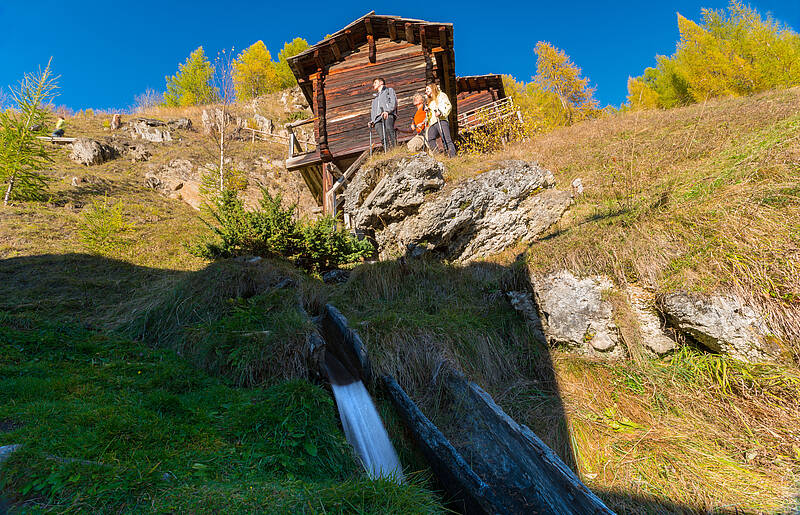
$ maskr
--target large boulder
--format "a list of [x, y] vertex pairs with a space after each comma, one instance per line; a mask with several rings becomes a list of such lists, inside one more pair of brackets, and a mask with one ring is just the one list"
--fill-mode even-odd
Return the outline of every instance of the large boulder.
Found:
[[74, 161], [80, 164], [87, 165], [97, 165], [112, 159], [118, 155], [117, 150], [112, 146], [87, 138], [79, 138], [72, 143], [72, 150], [69, 157]]
[[769, 360], [780, 352], [764, 317], [738, 297], [730, 294], [702, 295], [678, 291], [662, 295], [658, 301], [659, 308], [666, 317], [669, 323], [711, 351], [727, 354], [736, 359], [749, 362]]
[[611, 303], [604, 298], [604, 291], [612, 289], [613, 285], [610, 279], [602, 276], [592, 276], [579, 279], [567, 271], [558, 271], [532, 280], [538, 306], [541, 313], [541, 324], [549, 343], [553, 345], [563, 345], [589, 356], [609, 358], [621, 358], [627, 354], [618, 329], [613, 319], [613, 308]]
[[552, 173], [535, 164], [522, 161], [507, 161], [496, 168], [464, 181], [453, 187], [431, 195], [442, 187], [442, 165], [428, 156], [423, 154], [409, 158], [399, 158], [380, 164], [378, 168], [363, 168], [345, 192], [344, 210], [350, 215], [357, 230], [374, 233], [381, 255], [386, 258], [405, 253], [408, 249], [423, 246], [436, 255], [447, 259], [467, 261], [499, 252], [518, 242], [530, 242], [560, 219], [572, 202], [571, 193], [552, 189], [555, 183]]
[[444, 166], [429, 156], [422, 156], [417, 158], [405, 159], [392, 163], [396, 165], [386, 172], [367, 197], [362, 201], [359, 209], [355, 211], [355, 224], [359, 227], [374, 227], [399, 221], [417, 212], [424, 201], [427, 193], [440, 190], [444, 184], [443, 174]]
[[172, 136], [167, 123], [156, 119], [142, 118], [138, 118], [129, 122], [128, 127], [132, 138], [137, 139], [137, 138], [152, 142], [167, 142], [172, 141]]

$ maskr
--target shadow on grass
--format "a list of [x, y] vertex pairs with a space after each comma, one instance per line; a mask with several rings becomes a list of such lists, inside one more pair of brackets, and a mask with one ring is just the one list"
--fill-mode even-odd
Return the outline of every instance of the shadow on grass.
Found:
[[[507, 413], [520, 423], [525, 423], [557, 453], [572, 470], [577, 470], [563, 403], [549, 349], [543, 340], [541, 322], [524, 323], [504, 293], [531, 288], [521, 267], [484, 263], [456, 266], [431, 261], [406, 259], [356, 267], [347, 283], [330, 287], [313, 280], [302, 280], [316, 288], [315, 303], [321, 296], [338, 306], [361, 333], [377, 371], [393, 374], [431, 419], [442, 427], [455, 446], [469, 456], [469, 442], [458, 442], [458, 419], [436, 409], [437, 395], [431, 389], [432, 379], [443, 360], [448, 360], [494, 397]], [[287, 266], [271, 264], [263, 272], [244, 259], [212, 263], [202, 271], [190, 272], [144, 267], [96, 255], [67, 254], [19, 257], [0, 260], [0, 310], [32, 313], [55, 320], [69, 320], [86, 326], [109, 330], [127, 324], [129, 333], [151, 343], [169, 341], [175, 330], [201, 320], [208, 321], [216, 314], [212, 308], [201, 312], [194, 307], [254, 296], [263, 288], [274, 286], [277, 275], [301, 277]], [[614, 491], [594, 491], [610, 507], [624, 513], [706, 513], [702, 509], [675, 504], [669, 500]], [[169, 329], [144, 329], [139, 321], [161, 316], [170, 316]], [[161, 284], [165, 292], [183, 284], [182, 297], [157, 294]], [[152, 294], [160, 301], [136, 302]], [[133, 315], [125, 312], [130, 305], [139, 311]], [[308, 292], [298, 292], [298, 296], [308, 301]], [[716, 513], [739, 513], [735, 509]], [[173, 307], [172, 302], [187, 304]]]

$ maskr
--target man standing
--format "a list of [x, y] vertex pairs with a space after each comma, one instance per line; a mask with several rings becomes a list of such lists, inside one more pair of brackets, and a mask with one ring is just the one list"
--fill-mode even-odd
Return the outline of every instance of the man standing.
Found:
[[397, 101], [395, 92], [392, 88], [386, 87], [384, 78], [376, 78], [373, 82], [373, 88], [376, 93], [372, 101], [371, 108], [371, 117], [370, 126], [375, 127], [379, 137], [382, 142], [384, 150], [388, 150], [396, 145], [396, 137], [394, 124], [397, 114]]

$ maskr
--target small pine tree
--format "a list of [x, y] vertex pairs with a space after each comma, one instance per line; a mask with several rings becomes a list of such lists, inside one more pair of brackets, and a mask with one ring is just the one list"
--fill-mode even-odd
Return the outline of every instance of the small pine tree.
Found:
[[593, 97], [595, 89], [589, 86], [589, 79], [581, 77], [581, 69], [575, 65], [563, 51], [546, 42], [539, 41], [534, 50], [537, 56], [537, 73], [533, 80], [546, 90], [556, 94], [562, 106], [562, 111], [567, 125], [572, 123], [596, 115], [598, 107], [598, 101]]
[[174, 75], [166, 78], [166, 91], [164, 95], [164, 103], [168, 106], [181, 106], [202, 105], [215, 102], [219, 96], [217, 89], [213, 87], [212, 82], [214, 75], [214, 69], [205, 54], [202, 45], [191, 53], [184, 64], [179, 64], [179, 71]]
[[238, 100], [247, 100], [280, 89], [280, 82], [276, 71], [276, 67], [271, 58], [270, 53], [262, 41], [258, 41], [241, 53], [233, 62], [233, 82]]
[[46, 178], [40, 174], [40, 170], [51, 161], [49, 146], [36, 136], [47, 134], [49, 112], [43, 107], [54, 99], [57, 86], [51, 70], [51, 61], [47, 67], [35, 74], [26, 74], [16, 89], [11, 89], [11, 96], [16, 106], [0, 112], [0, 184], [5, 184], [4, 205], [13, 199], [34, 200], [42, 197], [46, 187]]
[[297, 81], [288, 64], [288, 58], [292, 57], [300, 53], [309, 48], [308, 42], [302, 38], [296, 38], [289, 42], [285, 43], [283, 48], [278, 55], [278, 61], [275, 65], [275, 67], [281, 88], [289, 88], [297, 85]]

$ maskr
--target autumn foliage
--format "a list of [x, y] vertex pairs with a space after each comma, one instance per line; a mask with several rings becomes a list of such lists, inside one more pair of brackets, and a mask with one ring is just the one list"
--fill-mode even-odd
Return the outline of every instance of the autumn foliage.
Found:
[[778, 87], [787, 87], [800, 84], [800, 36], [768, 15], [765, 19], [754, 9], [736, 0], [732, 0], [726, 10], [703, 9], [703, 22], [697, 23], [678, 14], [679, 39], [673, 56], [657, 56], [656, 67], [646, 69], [644, 75], [628, 80], [628, 104], [633, 109], [667, 108], [700, 102], [717, 97], [746, 95]]
[[[296, 80], [289, 67], [287, 59], [308, 48], [308, 43], [303, 38], [296, 38], [290, 42], [286, 43], [278, 55], [278, 61], [273, 61], [270, 53], [263, 41], [258, 41], [243, 51], [230, 63], [236, 98], [240, 100], [247, 100], [268, 93], [295, 86]], [[183, 64], [179, 64], [178, 72], [172, 76], [166, 77], [166, 92], [164, 96], [164, 106], [187, 106], [213, 103], [219, 100], [220, 92], [214, 85], [214, 78], [227, 70], [218, 70], [219, 63], [229, 62], [225, 59], [217, 59], [214, 65], [210, 62], [201, 46], [194, 50]]]

